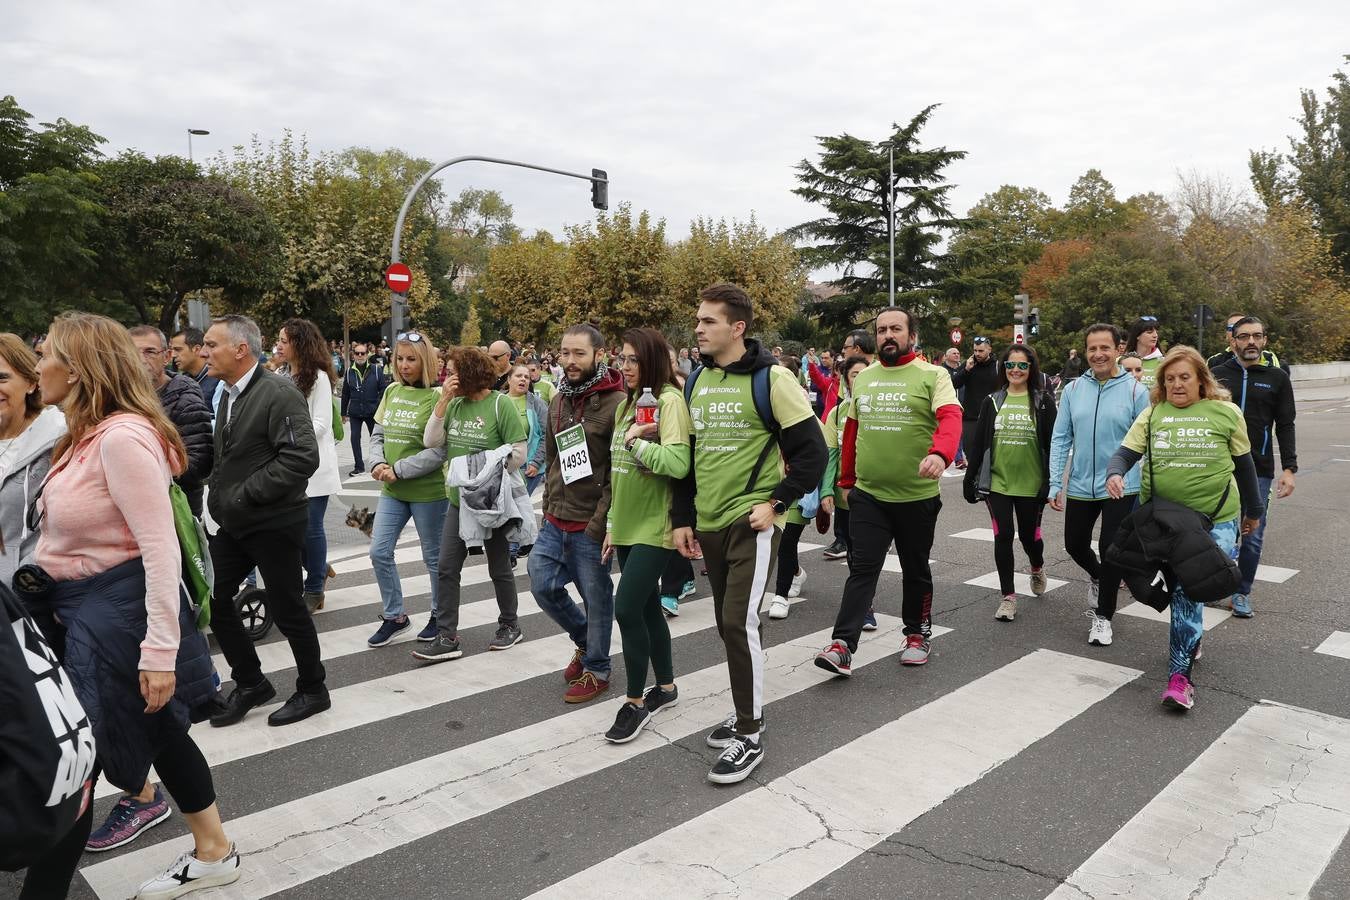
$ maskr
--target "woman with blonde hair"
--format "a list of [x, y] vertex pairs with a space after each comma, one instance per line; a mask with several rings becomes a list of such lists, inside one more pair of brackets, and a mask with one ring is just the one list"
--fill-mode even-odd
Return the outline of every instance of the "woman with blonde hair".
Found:
[[31, 561], [38, 542], [38, 533], [28, 527], [25, 514], [49, 468], [55, 442], [66, 433], [65, 419], [60, 409], [43, 405], [38, 387], [37, 357], [17, 335], [0, 332], [0, 582], [8, 585], [19, 567]]
[[410, 331], [398, 335], [393, 352], [393, 380], [383, 394], [375, 415], [369, 454], [371, 477], [383, 484], [374, 519], [370, 555], [383, 605], [381, 625], [368, 640], [369, 647], [385, 646], [411, 625], [404, 609], [402, 589], [395, 562], [396, 541], [411, 517], [415, 525], [431, 584], [431, 616], [416, 639], [431, 643], [437, 635], [439, 557], [442, 532], [448, 503], [442, 469], [447, 455], [443, 447], [427, 447], [422, 437], [441, 393], [434, 385], [437, 368], [435, 349], [420, 332]]
[[171, 478], [186, 467], [186, 451], [174, 426], [163, 413], [127, 332], [110, 318], [71, 312], [53, 322], [37, 372], [43, 403], [62, 405], [70, 432], [55, 444], [53, 464], [32, 512], [33, 525], [40, 528], [35, 565], [15, 582], [58, 649], [77, 696], [91, 717], [101, 771], [116, 786], [132, 793], [142, 789], [151, 764], [186, 818], [196, 846], [141, 886], [138, 898], [174, 898], [190, 891], [237, 881], [241, 860], [222, 828], [210, 768], [189, 733], [189, 710], [209, 701], [216, 691], [207, 643], [180, 592], [181, 560], [169, 495]]
[[[1263, 509], [1243, 413], [1214, 378], [1203, 357], [1192, 347], [1177, 345], [1164, 356], [1158, 366], [1148, 408], [1141, 412], [1108, 464], [1106, 487], [1111, 498], [1120, 499], [1124, 494], [1124, 474], [1144, 457], [1141, 499], [1162, 498], [1195, 511], [1210, 523], [1209, 534], [1222, 553], [1234, 558], [1239, 538], [1239, 514], [1244, 509], [1240, 534], [1247, 535], [1258, 523]], [[1185, 710], [1194, 705], [1194, 687], [1190, 679], [1203, 632], [1203, 604], [1188, 597], [1185, 584], [1174, 584], [1170, 598], [1171, 619], [1168, 687], [1162, 695], [1163, 705]]]

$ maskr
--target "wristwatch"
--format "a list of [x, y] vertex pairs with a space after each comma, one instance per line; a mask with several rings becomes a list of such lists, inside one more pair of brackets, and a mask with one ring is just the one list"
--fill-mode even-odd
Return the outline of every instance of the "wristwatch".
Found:
[[785, 503], [780, 499], [772, 499], [769, 501], [775, 515], [782, 515], [786, 513], [787, 507]]

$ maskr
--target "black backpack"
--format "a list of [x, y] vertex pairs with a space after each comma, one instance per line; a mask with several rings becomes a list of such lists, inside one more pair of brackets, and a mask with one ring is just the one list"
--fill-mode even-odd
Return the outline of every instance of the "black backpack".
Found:
[[69, 832], [92, 800], [95, 749], [92, 725], [75, 695], [69, 677], [60, 667], [47, 640], [11, 589], [0, 583], [0, 709], [5, 711], [0, 717], [0, 870], [13, 871], [30, 866]]

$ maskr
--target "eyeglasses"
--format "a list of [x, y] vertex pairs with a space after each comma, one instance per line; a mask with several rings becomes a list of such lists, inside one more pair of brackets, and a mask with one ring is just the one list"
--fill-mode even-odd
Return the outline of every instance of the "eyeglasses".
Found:
[[395, 339], [399, 342], [419, 343], [425, 339], [419, 332], [411, 331], [399, 333]]
[[1145, 316], [1140, 316], [1139, 319], [1140, 322], [1151, 323], [1157, 324], [1159, 320], [1157, 316], [1147, 315]]
[[1025, 361], [1020, 361], [1008, 360], [1004, 362], [1004, 370], [1018, 370], [1025, 371], [1029, 369], [1029, 362]]
[[987, 345], [991, 343], [990, 339], [986, 337], [974, 337], [973, 340], [973, 344], [978, 345], [985, 344]]
[[1234, 340], [1239, 342], [1254, 341], [1258, 341], [1265, 338], [1265, 334], [1261, 332], [1254, 333], [1250, 333], [1234, 334]]
[[490, 358], [495, 360], [510, 356], [509, 352], [505, 352], [503, 353], [493, 354], [489, 354]]
[[639, 365], [639, 360], [637, 355], [625, 355], [621, 354], [614, 357], [614, 363], [616, 366], [621, 368], [627, 366], [630, 362], [635, 366]]

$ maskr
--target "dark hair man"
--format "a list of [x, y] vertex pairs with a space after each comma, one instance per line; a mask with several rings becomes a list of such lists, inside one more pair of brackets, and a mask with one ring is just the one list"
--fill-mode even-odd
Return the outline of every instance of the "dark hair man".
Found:
[[190, 327], [179, 332], [172, 337], [169, 346], [175, 367], [181, 373], [193, 379], [198, 385], [208, 408], [212, 403], [219, 382], [218, 378], [209, 373], [209, 366], [201, 353], [204, 337], [202, 330]]
[[897, 548], [903, 573], [902, 619], [906, 643], [899, 660], [904, 665], [923, 665], [929, 660], [933, 583], [929, 562], [941, 501], [939, 480], [956, 453], [961, 427], [961, 407], [946, 369], [916, 358], [912, 316], [904, 309], [887, 308], [877, 316], [876, 327], [879, 365], [870, 366], [856, 376], [841, 449], [839, 486], [848, 491], [851, 546], [850, 569], [830, 645], [817, 655], [816, 666], [839, 675], [851, 675], [851, 659], [872, 604], [883, 563], [893, 540]]
[[[1234, 334], [1236, 326], [1239, 321], [1248, 317], [1246, 313], [1236, 312], [1229, 314], [1225, 322], [1226, 349], [1214, 354], [1207, 359], [1207, 365], [1212, 370], [1236, 357], [1239, 350]], [[1262, 341], [1261, 364], [1268, 367], [1274, 366], [1279, 368], [1288, 374], [1288, 367], [1282, 363], [1274, 352], [1265, 348], [1265, 341]], [[1268, 340], [1269, 335], [1265, 333], [1265, 339]]]
[[185, 372], [169, 376], [164, 367], [165, 356], [169, 353], [163, 333], [153, 326], [141, 325], [129, 329], [129, 333], [166, 414], [177, 429], [188, 452], [188, 468], [175, 479], [183, 491], [194, 516], [201, 517], [204, 483], [213, 468], [212, 414], [197, 382]]
[[951, 376], [952, 386], [961, 392], [960, 402], [963, 409], [963, 431], [961, 440], [963, 455], [968, 456], [970, 440], [975, 432], [979, 417], [985, 398], [998, 389], [999, 368], [993, 354], [989, 337], [977, 336], [973, 338], [973, 352], [963, 366]]
[[[1231, 335], [1237, 350], [1234, 357], [1213, 368], [1215, 379], [1232, 393], [1232, 402], [1243, 410], [1257, 473], [1263, 511], [1257, 527], [1242, 538], [1238, 559], [1241, 580], [1238, 590], [1231, 599], [1234, 616], [1249, 619], [1253, 614], [1249, 598], [1261, 556], [1272, 482], [1276, 498], [1282, 499], [1293, 494], [1298, 466], [1295, 441], [1295, 401], [1290, 378], [1278, 365], [1270, 363], [1265, 347], [1268, 335], [1261, 319], [1244, 316], [1233, 323]], [[1272, 432], [1278, 442], [1282, 471], [1276, 481]]]
[[375, 425], [374, 417], [385, 389], [390, 381], [382, 365], [370, 358], [370, 345], [363, 343], [353, 344], [351, 366], [344, 374], [340, 410], [343, 421], [351, 424], [350, 435], [354, 459], [354, 468], [348, 475], [355, 475], [365, 471], [361, 443], [361, 433], [363, 424], [372, 436]]
[[725, 647], [735, 713], [706, 737], [707, 744], [723, 750], [707, 777], [715, 783], [736, 783], [746, 778], [762, 759], [764, 653], [760, 610], [788, 506], [817, 486], [828, 459], [823, 432], [806, 401], [794, 373], [777, 364], [771, 352], [746, 334], [753, 323], [752, 301], [742, 287], [721, 282], [702, 290], [694, 329], [703, 366], [692, 373], [686, 385], [693, 425], [691, 473], [677, 486], [672, 519], [676, 549], [689, 560], [703, 555], [712, 588], [719, 632]]
[[331, 707], [318, 638], [310, 612], [303, 599], [302, 558], [308, 519], [307, 482], [319, 466], [319, 452], [306, 399], [289, 378], [269, 372], [259, 364], [261, 337], [257, 325], [248, 317], [233, 315], [216, 319], [205, 336], [204, 347], [226, 387], [217, 416], [214, 443], [215, 456], [208, 501], [211, 516], [221, 527], [210, 543], [215, 577], [211, 624], [236, 686], [225, 702], [225, 710], [211, 718], [212, 726], [230, 726], [275, 696], [275, 689], [264, 675], [253, 642], [246, 634], [232, 599], [246, 575], [256, 567], [264, 578], [268, 605], [296, 660], [296, 693], [267, 719], [270, 726], [295, 723]]
[[852, 356], [862, 356], [870, 363], [874, 361], [876, 345], [872, 337], [866, 330], [858, 329], [850, 332], [845, 338], [843, 346], [843, 357], [846, 359]]
[[[527, 561], [531, 588], [539, 607], [570, 636], [577, 647], [563, 674], [567, 684], [563, 699], [569, 703], [588, 702], [608, 689], [611, 670], [610, 648], [614, 614], [613, 586], [608, 559], [601, 559], [610, 499], [610, 452], [616, 410], [626, 396], [621, 373], [599, 362], [605, 345], [600, 331], [589, 324], [577, 324], [564, 330], [558, 356], [565, 373], [550, 404], [543, 438], [546, 449], [544, 521]], [[575, 584], [585, 605], [576, 605], [565, 589], [568, 582]]]

